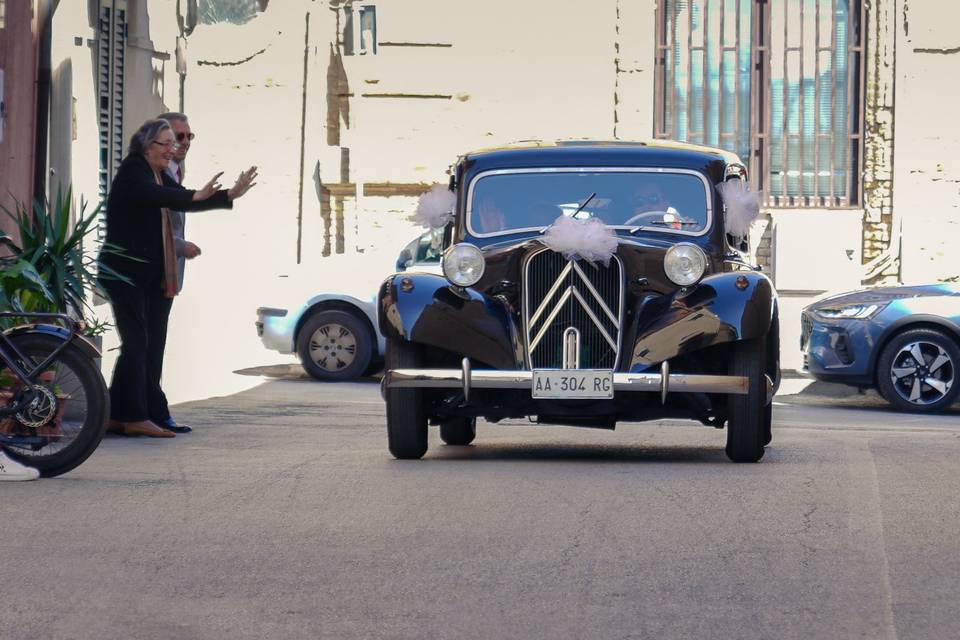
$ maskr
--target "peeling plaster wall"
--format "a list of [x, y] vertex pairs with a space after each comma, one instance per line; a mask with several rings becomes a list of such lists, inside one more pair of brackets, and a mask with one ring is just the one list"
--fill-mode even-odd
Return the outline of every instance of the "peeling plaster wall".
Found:
[[[313, 21], [324, 12], [319, 3], [289, 0], [271, 3], [268, 10], [245, 24], [199, 24], [186, 39], [186, 72], [182, 97], [179, 92], [179, 76], [168, 71], [166, 107], [178, 111], [181, 99], [196, 136], [187, 159], [185, 185], [196, 189], [221, 170], [224, 188], [231, 186], [239, 173], [253, 164], [260, 167], [259, 183], [230, 210], [187, 214], [186, 237], [201, 247], [202, 255], [186, 264], [184, 290], [174, 303], [171, 316], [163, 386], [173, 402], [231, 393], [260, 382], [260, 378], [232, 375], [235, 370], [292, 359], [264, 349], [253, 327], [257, 306], [284, 304], [275, 293], [278, 274], [289, 273], [295, 264], [300, 176], [300, 157], [305, 19], [308, 10]], [[151, 25], [163, 19], [167, 34], [153, 39], [157, 48], [176, 52], [176, 7], [150, 1]], [[312, 191], [309, 181], [304, 185], [305, 201]], [[326, 275], [316, 269], [310, 278], [321, 279]], [[314, 127], [307, 135], [320, 135]]]
[[[359, 251], [388, 242], [400, 247], [399, 238], [412, 238], [416, 231], [405, 219], [415, 208], [415, 197], [371, 195], [364, 186], [384, 183], [423, 184], [446, 181], [446, 168], [464, 151], [525, 139], [569, 137], [608, 138], [614, 136], [617, 82], [617, 2], [612, 0], [584, 5], [570, 5], [558, 12], [554, 2], [516, 2], [457, 3], [456, 8], [438, 0], [412, 0], [404, 3], [382, 2], [377, 5], [377, 26], [380, 46], [378, 55], [342, 57], [349, 88], [350, 128], [341, 125], [339, 147], [316, 150], [323, 183], [339, 181], [342, 166], [340, 148], [349, 148], [349, 182], [359, 185], [355, 202], [346, 201], [345, 246]], [[652, 105], [652, 73], [620, 79], [621, 91], [633, 99], [620, 115], [622, 128], [632, 134], [643, 130], [642, 138], [649, 138], [653, 127], [634, 115]], [[652, 51], [652, 1], [647, 4], [651, 29], [641, 27]], [[636, 68], [634, 46], [626, 65], [631, 73]], [[332, 30], [325, 35], [333, 42]]]
[[960, 275], [960, 264], [956, 256], [956, 244], [960, 236], [960, 129], [956, 116], [960, 111], [960, 86], [956, 81], [960, 73], [960, 34], [955, 26], [960, 20], [960, 4], [897, 0], [903, 20], [898, 33], [897, 58], [897, 99], [893, 204], [903, 221], [903, 258], [902, 275], [905, 282], [931, 281]]
[[[249, 163], [261, 166], [259, 184], [229, 212], [188, 214], [187, 237], [203, 248], [203, 256], [187, 264], [185, 290], [173, 305], [163, 386], [174, 401], [232, 392], [238, 385], [230, 370], [291, 359], [263, 349], [252, 328], [256, 306], [277, 304], [278, 273], [301, 279], [317, 289], [332, 289], [343, 279], [325, 254], [393, 254], [420, 232], [406, 218], [414, 211], [418, 190], [447, 180], [446, 169], [464, 151], [530, 138], [650, 138], [652, 131], [654, 1], [631, 3], [618, 0], [566, 5], [561, 12], [553, 1], [450, 3], [439, 0], [377, 1], [378, 54], [331, 57], [331, 46], [337, 43], [339, 1], [286, 0], [270, 3], [267, 10], [244, 25], [199, 25], [187, 36], [184, 105], [197, 136], [188, 159], [187, 185], [199, 185], [215, 172], [223, 169], [225, 186]], [[153, 56], [150, 71], [140, 61], [138, 77], [128, 79], [128, 94], [138, 91], [143, 105], [160, 96], [168, 109], [180, 107], [173, 61], [159, 66]], [[175, 52], [176, 1], [147, 0], [140, 16], [149, 15], [149, 39], [156, 50]]]
[[[864, 161], [863, 192], [864, 205], [863, 244], [862, 250], [864, 262], [877, 258], [887, 250], [892, 240], [893, 210], [894, 116], [897, 9], [895, 0], [874, 0], [868, 7], [866, 28], [867, 40], [867, 58], [865, 68]], [[897, 277], [900, 263], [894, 259], [879, 275], [880, 279]]]

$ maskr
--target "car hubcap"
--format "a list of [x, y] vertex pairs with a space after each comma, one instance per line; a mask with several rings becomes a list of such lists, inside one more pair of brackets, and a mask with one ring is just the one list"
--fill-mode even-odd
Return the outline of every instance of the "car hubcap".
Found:
[[894, 358], [890, 372], [892, 382], [897, 392], [902, 398], [915, 405], [928, 405], [938, 402], [948, 393], [954, 382], [954, 363], [948, 354], [938, 345], [930, 342], [920, 341], [904, 345]]
[[310, 347], [311, 359], [321, 368], [326, 371], [334, 372], [342, 370], [351, 365], [355, 360], [358, 346], [356, 337], [347, 327], [334, 323], [320, 326], [311, 336]]

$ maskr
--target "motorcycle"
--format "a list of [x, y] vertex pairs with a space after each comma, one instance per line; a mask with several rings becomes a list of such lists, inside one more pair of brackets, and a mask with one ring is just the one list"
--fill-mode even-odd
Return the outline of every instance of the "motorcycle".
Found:
[[106, 431], [109, 414], [109, 398], [107, 386], [96, 362], [100, 355], [99, 348], [79, 333], [80, 325], [66, 314], [0, 312], [0, 318], [15, 318], [28, 321], [0, 332], [0, 446], [10, 457], [39, 470], [41, 476], [50, 477], [66, 473], [84, 462], [98, 446]]

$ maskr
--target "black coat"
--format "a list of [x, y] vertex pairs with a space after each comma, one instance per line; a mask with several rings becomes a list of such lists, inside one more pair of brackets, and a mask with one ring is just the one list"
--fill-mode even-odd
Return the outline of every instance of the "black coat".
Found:
[[[105, 243], [122, 248], [125, 255], [118, 255], [110, 251], [102, 251], [99, 257], [100, 263], [131, 279], [137, 286], [156, 283], [163, 275], [163, 256], [161, 208], [182, 211], [198, 211], [221, 208], [233, 208], [225, 190], [219, 190], [207, 200], [193, 202], [194, 190], [186, 189], [161, 171], [162, 185], [157, 184], [152, 169], [141, 154], [130, 154], [122, 162], [112, 183], [107, 202]], [[127, 255], [141, 260], [131, 260]]]

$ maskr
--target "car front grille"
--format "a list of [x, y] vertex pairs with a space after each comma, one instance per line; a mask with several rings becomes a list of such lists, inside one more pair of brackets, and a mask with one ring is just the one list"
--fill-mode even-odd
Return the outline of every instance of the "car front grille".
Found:
[[608, 267], [583, 260], [572, 261], [549, 249], [543, 249], [529, 256], [524, 273], [524, 326], [528, 365], [533, 369], [544, 368], [616, 369], [619, 359], [620, 335], [623, 313], [623, 268], [618, 256], [613, 256]]
[[804, 350], [811, 336], [813, 328], [813, 323], [807, 312], [801, 312], [801, 328], [800, 349]]

